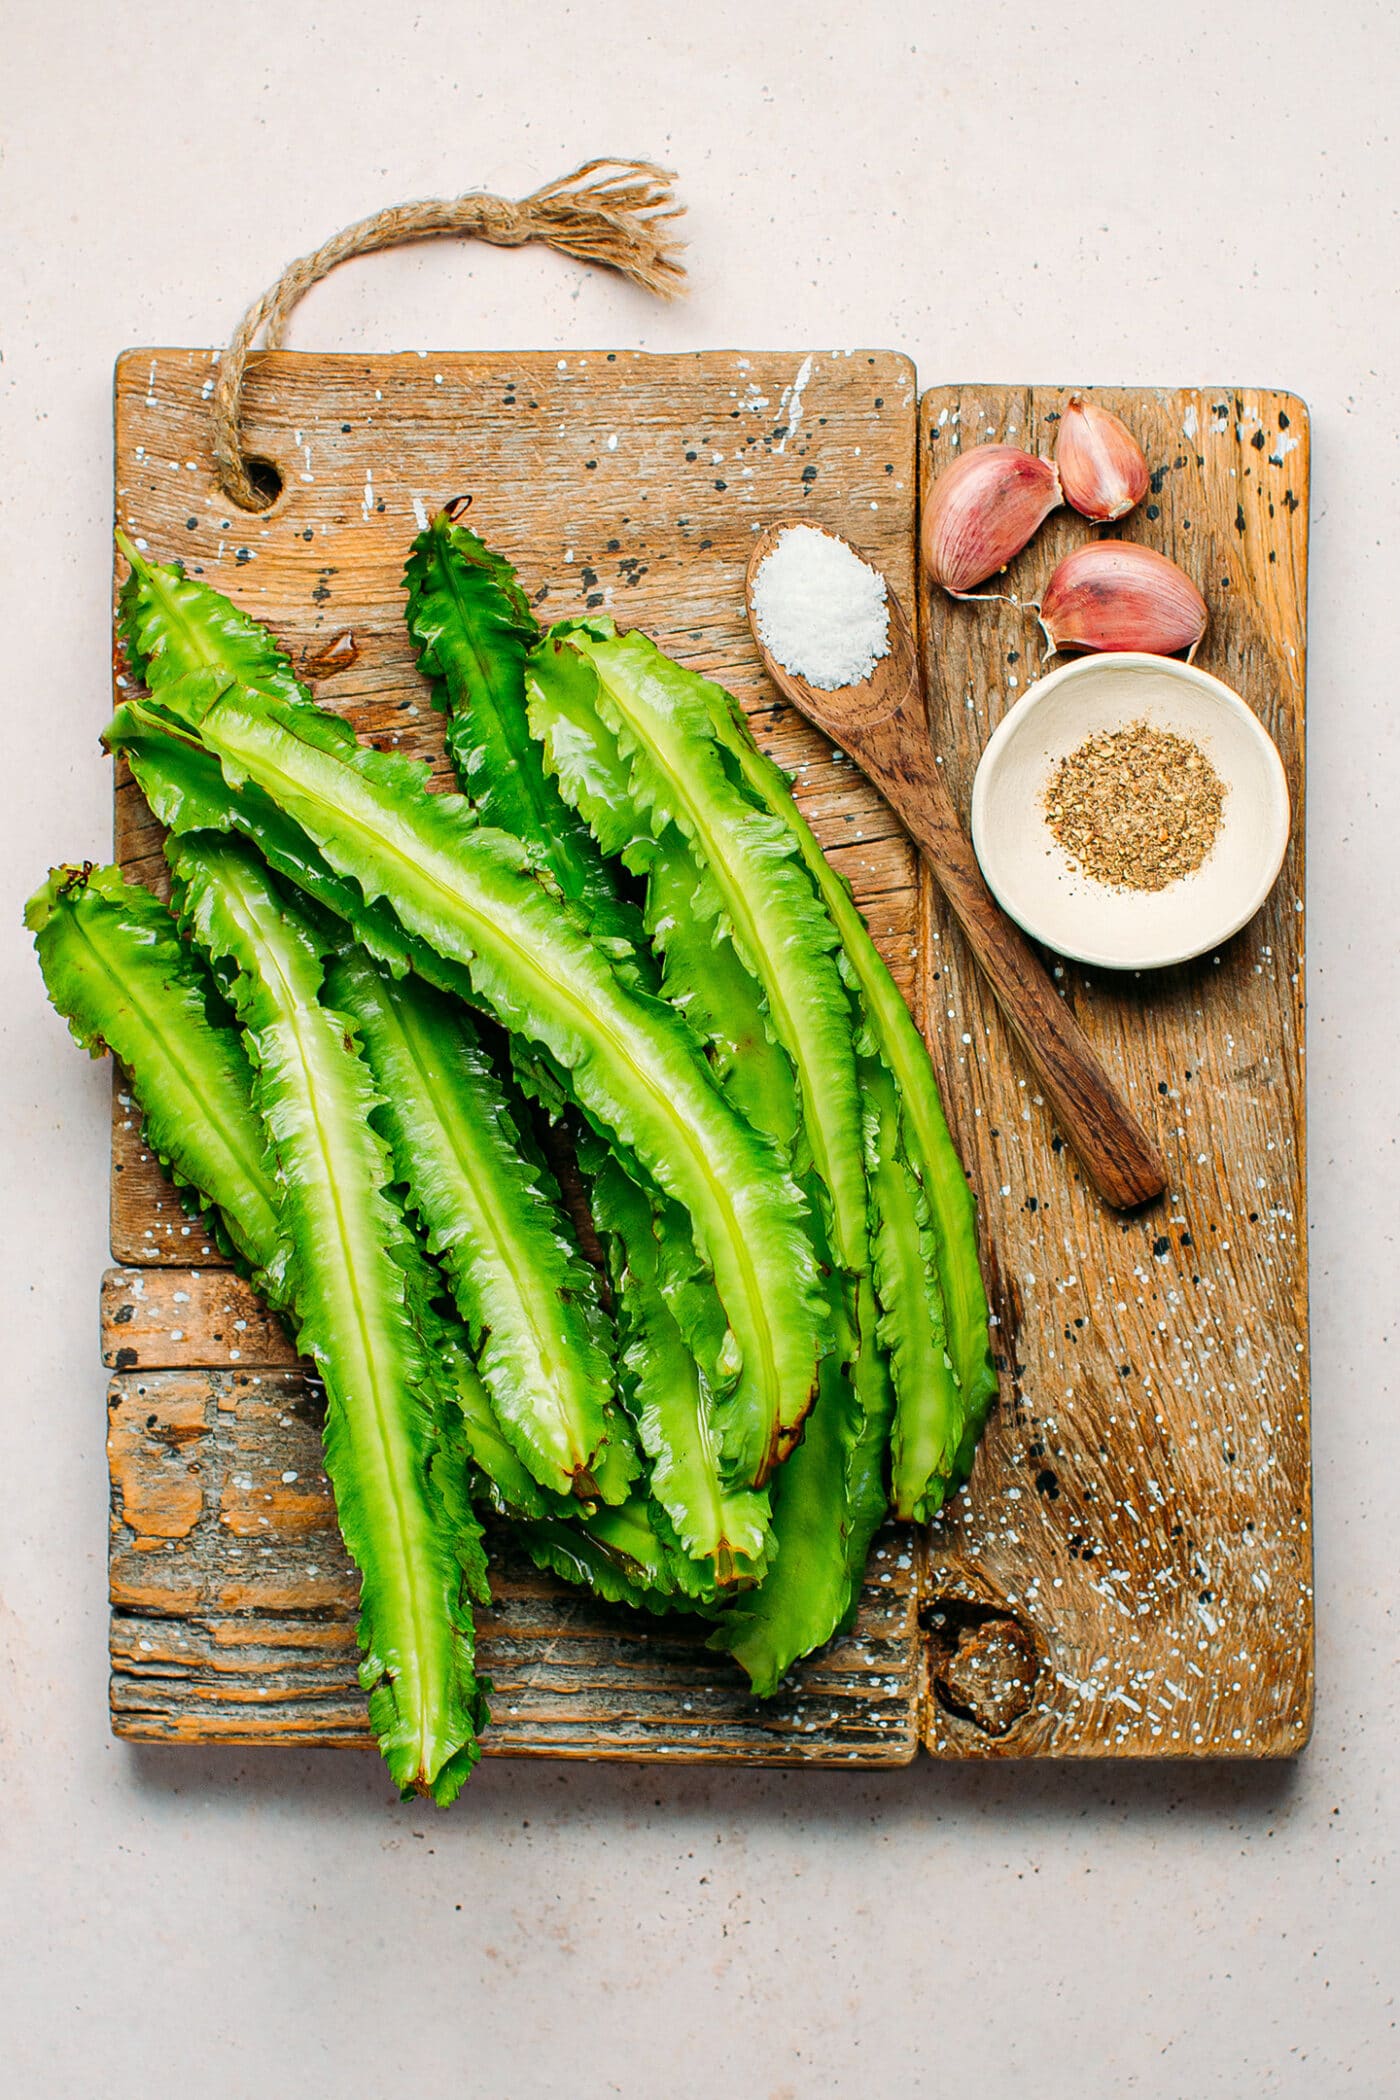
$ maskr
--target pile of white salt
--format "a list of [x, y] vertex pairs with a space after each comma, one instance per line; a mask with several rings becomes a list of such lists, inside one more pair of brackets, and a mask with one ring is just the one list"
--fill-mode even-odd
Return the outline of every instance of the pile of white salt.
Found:
[[886, 579], [845, 543], [814, 526], [798, 525], [786, 528], [757, 568], [752, 588], [753, 611], [760, 641], [780, 666], [826, 692], [863, 681], [890, 649]]

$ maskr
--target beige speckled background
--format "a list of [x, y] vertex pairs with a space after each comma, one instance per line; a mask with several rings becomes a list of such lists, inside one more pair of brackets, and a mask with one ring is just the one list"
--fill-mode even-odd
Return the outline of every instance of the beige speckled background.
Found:
[[[1381, 4], [982, 5], [599, 4], [239, 5], [2, 0], [0, 26], [0, 572], [6, 657], [3, 966], [5, 1392], [0, 1400], [0, 1998], [6, 2090], [31, 2100], [74, 2094], [372, 2096], [425, 2087], [499, 2100], [941, 2094], [1320, 2100], [1400, 2092], [1392, 1928], [1400, 1447], [1388, 1351], [1396, 1301], [1396, 726], [1389, 668], [1400, 522], [1397, 416], [1400, 15]], [[21, 899], [51, 859], [107, 850], [110, 786], [94, 742], [106, 712], [110, 365], [128, 342], [212, 342], [288, 257], [380, 203], [482, 183], [513, 193], [607, 146], [671, 161], [691, 205], [693, 298], [670, 312], [544, 255], [426, 249], [358, 265], [316, 293], [292, 340], [323, 347], [887, 343], [915, 354], [923, 378], [1272, 383], [1300, 390], [1315, 416], [1311, 794], [1311, 1085], [1320, 1645], [1318, 1735], [1296, 1769], [944, 1769], [854, 1776], [487, 1766], [450, 1818], [396, 1806], [368, 1756], [131, 1753], [105, 1731], [104, 1465], [94, 1286], [104, 1259], [107, 1077], [70, 1053], [15, 926]]]

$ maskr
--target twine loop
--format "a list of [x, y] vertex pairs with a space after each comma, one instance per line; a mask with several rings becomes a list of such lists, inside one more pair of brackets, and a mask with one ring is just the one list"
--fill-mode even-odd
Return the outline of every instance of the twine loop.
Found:
[[616, 270], [644, 290], [668, 299], [686, 288], [679, 243], [666, 224], [683, 214], [671, 187], [675, 176], [652, 163], [604, 159], [591, 161], [518, 201], [482, 192], [391, 207], [339, 232], [314, 252], [293, 262], [245, 313], [220, 361], [211, 399], [214, 459], [219, 486], [232, 502], [248, 512], [266, 510], [276, 498], [255, 483], [238, 435], [248, 362], [258, 341], [268, 350], [279, 348], [292, 312], [308, 290], [341, 263], [359, 255], [436, 237], [475, 237], [506, 248], [537, 240], [579, 261]]

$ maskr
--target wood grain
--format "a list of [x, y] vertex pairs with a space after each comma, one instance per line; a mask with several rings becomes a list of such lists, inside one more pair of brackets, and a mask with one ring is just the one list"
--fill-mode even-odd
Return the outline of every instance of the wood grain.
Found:
[[[1110, 1217], [1080, 1180], [897, 822], [851, 765], [776, 698], [761, 676], [743, 616], [742, 576], [755, 529], [799, 509], [863, 544], [920, 611], [936, 743], [962, 815], [984, 736], [1040, 665], [1038, 630], [1005, 608], [933, 606], [913, 591], [915, 435], [911, 372], [900, 358], [695, 357], [270, 358], [254, 372], [254, 443], [290, 477], [278, 509], [240, 522], [213, 492], [201, 398], [210, 354], [160, 351], [124, 359], [118, 381], [118, 512], [158, 556], [179, 551], [273, 626], [303, 662], [348, 629], [359, 654], [317, 688], [367, 733], [441, 759], [437, 728], [401, 635], [397, 575], [419, 502], [475, 490], [474, 518], [561, 614], [595, 597], [740, 693], [923, 1019], [978, 1191], [1004, 1387], [969, 1488], [932, 1532], [882, 1537], [853, 1635], [804, 1667], [785, 1699], [761, 1709], [683, 1627], [637, 1625], [499, 1554], [498, 1598], [481, 1643], [496, 1686], [494, 1753], [896, 1764], [922, 1739], [937, 1756], [1287, 1754], [1306, 1739], [1312, 1694], [1302, 1141], [1301, 816], [1307, 430], [1302, 407], [1283, 395], [1104, 393], [1146, 441], [1158, 485], [1127, 529], [1176, 555], [1204, 587], [1214, 620], [1201, 661], [1247, 696], [1281, 743], [1300, 820], [1279, 890], [1259, 923], [1213, 958], [1158, 980], [1122, 981], [1052, 963], [1056, 984], [1165, 1154], [1172, 1186], [1147, 1222]], [[141, 1146], [119, 1089], [114, 1120], [113, 1274], [104, 1290], [104, 1356], [124, 1368], [112, 1383], [112, 1724], [146, 1741], [364, 1742], [354, 1675], [353, 1595], [319, 1470], [317, 1400], [280, 1331], [213, 1256]], [[948, 446], [953, 430], [1048, 440], [1062, 394], [989, 388], [937, 392], [924, 403], [925, 447]], [[118, 838], [127, 868], [160, 881], [159, 841], [130, 787], [118, 790]], [[1056, 517], [1012, 574], [1028, 594], [1089, 527]], [[795, 430], [782, 421], [806, 365]]]
[[[276, 354], [253, 364], [244, 429], [251, 448], [281, 468], [285, 493], [272, 512], [241, 518], [216, 490], [206, 442], [211, 353], [161, 351], [123, 357], [117, 375], [117, 515], [160, 559], [177, 555], [273, 627], [325, 703], [347, 713], [363, 736], [428, 759], [447, 782], [440, 731], [403, 630], [400, 575], [419, 516], [464, 490], [474, 494], [471, 522], [514, 560], [545, 617], [602, 607], [727, 684], [752, 712], [761, 742], [791, 772], [822, 841], [851, 880], [893, 972], [912, 994], [919, 902], [909, 847], [883, 804], [802, 720], [776, 705], [747, 636], [741, 578], [754, 533], [777, 506], [865, 532], [904, 589], [912, 586], [917, 407], [912, 366], [890, 353], [341, 358]], [[121, 1264], [104, 1283], [104, 1361], [125, 1371], [113, 1390], [113, 1727], [133, 1740], [367, 1741], [354, 1667], [354, 1580], [335, 1539], [306, 1389], [283, 1333], [218, 1259], [145, 1149], [117, 1078], [111, 1242]], [[507, 1560], [497, 1583], [498, 1607], [482, 1630], [483, 1667], [494, 1681], [492, 1752], [891, 1763], [913, 1756], [924, 1683], [913, 1542], [895, 1532], [879, 1545], [854, 1633], [803, 1668], [781, 1701], [760, 1707], [733, 1662], [707, 1654], [694, 1629], [633, 1621]], [[118, 778], [117, 851], [127, 872], [165, 890], [160, 835], [132, 782]]]
[[[1063, 1150], [1047, 1107], [1025, 1082], [1004, 1024], [932, 885], [926, 896], [922, 994], [956, 1135], [979, 1192], [1004, 1367], [1002, 1396], [967, 1491], [930, 1535], [927, 1616], [943, 1615], [942, 1643], [975, 1648], [989, 1625], [1019, 1628], [1019, 1653], [1040, 1663], [1020, 1716], [998, 1733], [965, 1719], [944, 1686], [929, 1700], [924, 1739], [936, 1755], [1284, 1755], [1303, 1746], [1312, 1718], [1312, 1646], [1303, 1059], [1303, 729], [1308, 431], [1305, 407], [1291, 396], [1249, 391], [1100, 390], [1096, 396], [1130, 423], [1154, 469], [1148, 503], [1112, 531], [1156, 546], [1183, 564], [1204, 592], [1212, 619], [1198, 662], [1243, 694], [1282, 749], [1295, 811], [1294, 839], [1278, 886], [1258, 921], [1215, 954], [1173, 971], [1129, 979], [1052, 960], [1056, 985], [1157, 1142], [1170, 1173], [1167, 1200], [1140, 1219], [1105, 1214]], [[960, 604], [926, 591], [921, 605], [933, 742], [956, 805], [966, 820], [975, 763], [991, 729], [1046, 663], [1039, 627], [1010, 605]], [[1048, 451], [1068, 390], [962, 387], [926, 393], [921, 416], [924, 477], [958, 445], [1000, 439]], [[1059, 512], [1008, 572], [1004, 587], [1034, 598], [1059, 559], [1095, 529]]]
[[[133, 1741], [368, 1745], [370, 1740], [356, 1674], [357, 1579], [342, 1549], [320, 1454], [321, 1399], [297, 1367], [258, 1370], [169, 1370], [119, 1375], [109, 1387], [113, 1728]], [[915, 1752], [921, 1684], [915, 1571], [908, 1537], [892, 1528], [876, 1542], [855, 1628], [806, 1665], [776, 1701], [752, 1700], [730, 1660], [706, 1652], [704, 1625], [632, 1615], [543, 1577], [497, 1533], [490, 1538], [494, 1605], [478, 1618], [479, 1667], [492, 1684], [492, 1724], [482, 1741], [487, 1754], [882, 1764], [906, 1763]]]

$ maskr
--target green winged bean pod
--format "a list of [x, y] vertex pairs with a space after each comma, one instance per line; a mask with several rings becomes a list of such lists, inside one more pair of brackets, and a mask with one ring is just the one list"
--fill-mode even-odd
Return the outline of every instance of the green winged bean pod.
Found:
[[196, 734], [234, 786], [256, 785], [298, 823], [332, 870], [370, 900], [384, 899], [405, 932], [469, 974], [474, 994], [510, 1028], [542, 1046], [563, 1072], [581, 1106], [688, 1214], [697, 1250], [713, 1272], [731, 1334], [724, 1361], [722, 1440], [728, 1479], [753, 1485], [765, 1478], [806, 1414], [814, 1385], [817, 1321], [815, 1266], [800, 1197], [771, 1149], [726, 1103], [683, 1022], [667, 1007], [622, 983], [607, 958], [532, 873], [524, 849], [495, 829], [477, 825], [459, 799], [429, 793], [421, 768], [398, 756], [358, 747], [344, 723], [318, 709], [202, 672], [166, 679], [159, 653], [146, 668], [156, 714]]
[[148, 890], [125, 879], [117, 868], [85, 866], [54, 869], [26, 906], [25, 923], [32, 933], [49, 998], [81, 1046], [97, 1057], [109, 1049], [125, 1069], [144, 1122], [146, 1142], [179, 1184], [212, 1209], [228, 1247], [276, 1310], [286, 1309], [286, 1244], [268, 1134], [250, 1105], [254, 1075], [238, 1028], [205, 963], [180, 936], [168, 908]]
[[[661, 978], [640, 912], [620, 888], [618, 863], [604, 858], [586, 823], [561, 795], [530, 729], [526, 709], [525, 661], [540, 632], [510, 564], [457, 521], [450, 507], [417, 536], [405, 571], [407, 623], [435, 703], [446, 715], [446, 739], [464, 793], [482, 817], [511, 831], [579, 909], [592, 938], [602, 942], [617, 967], [651, 991]], [[706, 1375], [719, 1361], [724, 1337], [696, 1280], [684, 1216], [633, 1181], [617, 1156], [583, 1131], [578, 1143], [592, 1180], [592, 1206], [607, 1245], [619, 1326], [625, 1333], [625, 1387], [653, 1467], [653, 1488], [687, 1548], [721, 1579], [751, 1580], [766, 1559], [767, 1507], [750, 1490], [726, 1488], [713, 1432], [716, 1411]], [[725, 1069], [725, 1090], [756, 1127], [773, 1134], [773, 1124], [737, 1093]]]
[[[700, 680], [713, 728], [752, 799], [787, 827], [840, 934], [846, 970], [859, 995], [871, 1049], [895, 1082], [899, 1123], [898, 1155], [907, 1161], [923, 1190], [937, 1266], [926, 1270], [925, 1315], [913, 1315], [921, 1295], [913, 1287], [913, 1268], [902, 1268], [902, 1284], [887, 1270], [882, 1300], [884, 1314], [895, 1318], [926, 1317], [932, 1333], [946, 1332], [948, 1364], [929, 1360], [930, 1381], [901, 1395], [901, 1405], [928, 1419], [897, 1432], [896, 1513], [926, 1521], [967, 1474], [998, 1383], [990, 1352], [988, 1306], [978, 1253], [976, 1203], [950, 1134], [926, 1043], [877, 949], [844, 877], [831, 865], [795, 803], [787, 775], [757, 747], [736, 699], [715, 683]], [[918, 1454], [956, 1448], [956, 1458], [947, 1478], [921, 1472]], [[895, 1243], [886, 1238], [887, 1261]]]
[[[464, 1345], [447, 1321], [428, 1310], [428, 1346], [452, 1364], [452, 1378], [476, 1469], [495, 1507], [511, 1517], [524, 1544], [541, 1565], [573, 1581], [583, 1582], [611, 1601], [632, 1601], [674, 1598], [679, 1605], [698, 1591], [695, 1578], [658, 1537], [644, 1498], [630, 1492], [624, 1508], [587, 1514], [573, 1496], [544, 1492], [502, 1430]], [[375, 918], [367, 950], [391, 969], [411, 968], [426, 981], [460, 993], [471, 986], [434, 952], [404, 936], [388, 912], [373, 914], [269, 798], [249, 785], [230, 789], [215, 757], [138, 700], [119, 708], [106, 740], [123, 754], [158, 818], [177, 832], [203, 830], [247, 836], [273, 868], [345, 920], [355, 916], [364, 942], [367, 914]], [[567, 1523], [582, 1524], [588, 1537], [566, 1550], [559, 1542], [559, 1529]], [[233, 1045], [241, 1059], [241, 1045], [235, 1032]]]
[[719, 1590], [761, 1579], [770, 1550], [768, 1498], [757, 1490], [724, 1486], [713, 1443], [713, 1413], [702, 1375], [661, 1287], [662, 1252], [656, 1216], [643, 1191], [590, 1133], [580, 1146], [580, 1160], [590, 1178], [593, 1216], [609, 1256], [620, 1332], [622, 1387], [651, 1467], [651, 1492], [667, 1516], [685, 1553], [710, 1571], [712, 1588]]
[[262, 865], [244, 843], [210, 838], [176, 841], [170, 854], [183, 919], [226, 978], [256, 1066], [254, 1097], [276, 1151], [290, 1261], [288, 1279], [301, 1350], [315, 1362], [326, 1387], [325, 1460], [347, 1549], [361, 1571], [361, 1679], [369, 1695], [371, 1724], [395, 1782], [450, 1800], [475, 1764], [485, 1708], [474, 1678], [471, 1617], [463, 1592], [461, 1503], [449, 1507], [428, 1478], [450, 1394], [416, 1324], [409, 1272], [417, 1253], [388, 1194], [393, 1174], [386, 1147], [371, 1125], [378, 1098], [345, 1019], [321, 1004], [322, 963], [315, 934], [275, 891]]
[[[765, 997], [769, 1029], [798, 1074], [803, 1143], [830, 1199], [830, 1238], [838, 1263], [853, 1275], [868, 1269], [868, 1217], [862, 1107], [856, 1072], [853, 1010], [835, 958], [840, 942], [785, 827], [734, 788], [698, 687], [705, 682], [671, 661], [641, 632], [619, 634], [609, 620], [593, 619], [553, 627], [531, 657], [528, 670], [531, 722], [565, 797], [586, 817], [605, 852], [619, 854], [635, 873], [647, 873], [658, 834], [671, 825], [692, 848], [690, 912], [729, 940]], [[627, 791], [619, 797], [616, 776], [604, 783], [587, 764], [595, 751], [569, 732], [580, 714], [596, 714], [609, 732]]]
[[636, 907], [619, 893], [612, 869], [603, 861], [583, 820], [560, 796], [530, 730], [524, 700], [525, 660], [540, 631], [511, 565], [455, 519], [450, 506], [416, 537], [405, 569], [406, 621], [435, 705], [445, 715], [445, 739], [462, 792], [482, 820], [521, 840], [535, 865], [545, 870], [616, 965], [636, 981], [655, 990], [656, 974]]
[[[197, 948], [182, 939], [167, 907], [111, 866], [55, 869], [25, 911], [50, 997], [81, 1045], [96, 1055], [109, 1048], [123, 1062], [149, 1143], [179, 1184], [201, 1198], [222, 1240], [274, 1308], [296, 1323], [289, 1287], [283, 1196], [264, 1124], [253, 1104], [255, 1077], [239, 1029]], [[406, 1237], [394, 1243], [412, 1317], [451, 1394], [428, 1471], [474, 1593], [485, 1595], [478, 1527], [466, 1499], [468, 1469], [538, 1564], [603, 1596], [655, 1610], [687, 1608], [699, 1591], [684, 1560], [660, 1535], [646, 1502], [633, 1494], [622, 1507], [586, 1512], [575, 1497], [544, 1490], [523, 1465], [492, 1412], [490, 1398], [469, 1357], [464, 1330], [434, 1302], [441, 1279]]]
[[498, 1420], [536, 1480], [557, 1490], [622, 1502], [638, 1465], [619, 1438], [622, 1426], [610, 1404], [612, 1383], [608, 1327], [598, 1302], [598, 1279], [568, 1235], [557, 1197], [523, 1155], [517, 1116], [464, 1011], [410, 976], [396, 984], [351, 946], [329, 967], [328, 992], [334, 1006], [352, 1017], [384, 1103], [380, 1116], [401, 1185], [449, 1279]]
[[[856, 1014], [840, 968], [838, 935], [784, 826], [754, 804], [730, 774], [698, 689], [706, 682], [671, 663], [640, 633], [621, 637], [602, 620], [564, 624], [544, 638], [527, 666], [532, 722], [565, 795], [587, 818], [602, 847], [648, 881], [646, 923], [665, 959], [664, 990], [707, 1042], [730, 1097], [791, 1152], [810, 1199], [825, 1277], [830, 1350], [804, 1440], [774, 1484], [778, 1572], [715, 1633], [717, 1647], [744, 1633], [744, 1666], [770, 1691], [791, 1662], [830, 1636], [854, 1602], [871, 1530], [884, 1512], [883, 1469], [892, 1399], [873, 1285], [867, 1177], [867, 1109], [860, 1093]], [[813, 1501], [825, 1505], [825, 1523], [812, 1522]]]
[[[217, 1209], [231, 1244], [271, 1303], [292, 1317], [302, 1349], [319, 1357], [333, 1407], [338, 1409], [360, 1343], [357, 1328], [347, 1354], [326, 1337], [336, 1327], [307, 1281], [306, 1256], [293, 1240], [302, 1202], [289, 1199], [253, 1096], [280, 1093], [275, 1073], [250, 1063], [240, 1033], [197, 950], [180, 938], [170, 912], [153, 895], [109, 869], [55, 871], [27, 910], [51, 999], [87, 1048], [110, 1047], [125, 1064], [153, 1146], [175, 1175]], [[350, 1549], [366, 1553], [362, 1638], [372, 1720], [395, 1781], [450, 1801], [476, 1760], [476, 1736], [487, 1715], [476, 1683], [467, 1590], [486, 1595], [479, 1529], [465, 1501], [465, 1446], [458, 1442], [454, 1399], [435, 1389], [430, 1400], [390, 1396], [385, 1404], [380, 1451], [360, 1475], [360, 1444], [328, 1416], [327, 1464]], [[366, 1226], [385, 1234], [378, 1260], [389, 1297], [397, 1303], [395, 1350], [373, 1367], [374, 1378], [413, 1371], [421, 1394], [430, 1387], [410, 1313], [425, 1314], [431, 1281], [387, 1199]], [[354, 1284], [347, 1275], [337, 1285], [349, 1303]], [[318, 1007], [310, 1025], [319, 1032], [328, 1019]], [[366, 1525], [379, 1532], [367, 1547]]]

